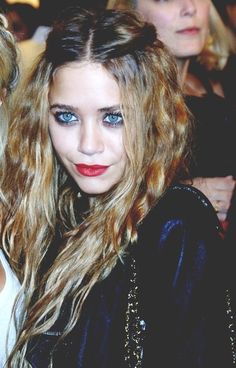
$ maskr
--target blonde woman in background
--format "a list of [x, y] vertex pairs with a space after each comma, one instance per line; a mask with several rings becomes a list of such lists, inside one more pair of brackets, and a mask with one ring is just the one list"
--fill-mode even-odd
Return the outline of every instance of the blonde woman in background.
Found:
[[[224, 222], [228, 215], [235, 186], [236, 170], [236, 156], [234, 140], [236, 135], [235, 114], [235, 108], [229, 99], [225, 99], [223, 87], [219, 80], [209, 79], [208, 70], [222, 70], [227, 62], [232, 49], [225, 27], [211, 0], [176, 0], [168, 1], [140, 0], [109, 0], [107, 8], [132, 8], [139, 12], [144, 19], [153, 22], [160, 38], [169, 48], [175, 57], [179, 72], [179, 77], [188, 105], [196, 120], [195, 156], [191, 168], [191, 175], [193, 179], [193, 184], [209, 198], [216, 210], [220, 221]], [[195, 73], [190, 63], [198, 58], [198, 65], [202, 66], [199, 72]]]
[[[9, 120], [9, 116], [12, 106], [13, 92], [16, 86], [18, 79], [17, 53], [15, 41], [13, 36], [9, 31], [7, 27], [7, 19], [0, 13], [0, 227], [2, 218], [1, 213], [2, 206], [6, 206], [6, 202], [3, 194], [1, 191], [1, 182], [5, 167], [5, 154], [4, 154], [7, 138]], [[15, 340], [15, 333], [14, 320], [11, 316], [15, 299], [20, 287], [19, 281], [12, 270], [8, 261], [8, 256], [7, 249], [2, 249], [0, 246], [0, 367], [2, 368], [6, 360], [6, 356], [10, 351]]]

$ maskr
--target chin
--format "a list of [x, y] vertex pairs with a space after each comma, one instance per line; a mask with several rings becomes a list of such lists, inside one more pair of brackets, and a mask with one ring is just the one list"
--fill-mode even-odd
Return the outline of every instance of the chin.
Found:
[[100, 188], [91, 186], [79, 185], [79, 188], [85, 193], [92, 196], [101, 195], [109, 191], [110, 187], [106, 188], [108, 187]]
[[201, 53], [202, 49], [197, 48], [195, 49], [185, 50], [185, 52], [183, 53], [176, 53], [176, 57], [179, 58], [184, 58], [182, 59], [188, 58], [199, 55]]
[[191, 44], [191, 45], [188, 43], [189, 44], [184, 47], [178, 48], [173, 49], [173, 54], [178, 58], [187, 58], [199, 55], [202, 51], [204, 47], [204, 46], [201, 41], [200, 43]]

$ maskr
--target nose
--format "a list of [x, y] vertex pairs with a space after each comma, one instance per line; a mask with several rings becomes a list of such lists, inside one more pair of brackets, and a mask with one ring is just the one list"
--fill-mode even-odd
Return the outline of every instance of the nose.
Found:
[[81, 125], [79, 133], [79, 138], [78, 151], [86, 155], [92, 156], [92, 155], [103, 152], [104, 148], [104, 143], [102, 129], [98, 124], [97, 122], [93, 122], [89, 121], [91, 122], [83, 122]]
[[186, 16], [186, 15], [191, 16], [193, 16], [196, 12], [197, 10], [196, 5], [196, 1], [200, 1], [198, 0], [180, 0], [181, 2], [181, 15]]

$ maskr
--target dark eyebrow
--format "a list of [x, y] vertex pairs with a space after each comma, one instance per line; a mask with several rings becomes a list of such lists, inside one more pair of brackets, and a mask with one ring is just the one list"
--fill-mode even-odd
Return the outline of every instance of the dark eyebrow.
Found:
[[72, 106], [73, 105], [59, 104], [52, 104], [51, 106], [50, 104], [50, 109], [57, 108], [64, 110], [70, 110], [75, 111], [77, 110], [76, 107]]
[[112, 106], [106, 107], [99, 109], [100, 112], [113, 112], [117, 110], [120, 110], [120, 105], [116, 105]]
[[[71, 105], [61, 104], [56, 104], [58, 103], [50, 105], [50, 109], [52, 109], [57, 108], [63, 110], [75, 111], [79, 110], [75, 107]], [[100, 112], [112, 112], [116, 110], [120, 110], [120, 105], [113, 105], [115, 106], [104, 107], [98, 110]]]

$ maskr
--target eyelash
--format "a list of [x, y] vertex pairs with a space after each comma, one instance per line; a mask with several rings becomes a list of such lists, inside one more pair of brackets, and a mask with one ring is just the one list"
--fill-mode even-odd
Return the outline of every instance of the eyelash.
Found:
[[[54, 116], [56, 121], [60, 124], [65, 125], [72, 125], [79, 119], [76, 116], [76, 115], [69, 111], [58, 111], [56, 112], [55, 112]], [[65, 116], [66, 114], [71, 116], [73, 119], [74, 120], [70, 120], [66, 121], [62, 119], [63, 115]]]
[[[58, 111], [54, 113], [54, 117], [57, 122], [62, 125], [68, 126], [70, 125], [74, 125], [79, 119], [73, 112], [67, 111]], [[117, 127], [122, 125], [123, 123], [123, 118], [121, 113], [119, 112], [108, 112], [107, 114], [106, 112], [102, 118], [103, 124], [109, 127]], [[109, 119], [116, 117], [116, 121], [109, 121], [108, 117]], [[70, 119], [66, 120], [65, 117], [66, 115], [70, 117]]]
[[[103, 118], [103, 121], [105, 125], [113, 127], [117, 127], [123, 124], [123, 117], [121, 113], [119, 112], [108, 112], [110, 113], [106, 113]], [[104, 121], [109, 117], [114, 117], [118, 118], [118, 121], [112, 122]]]

